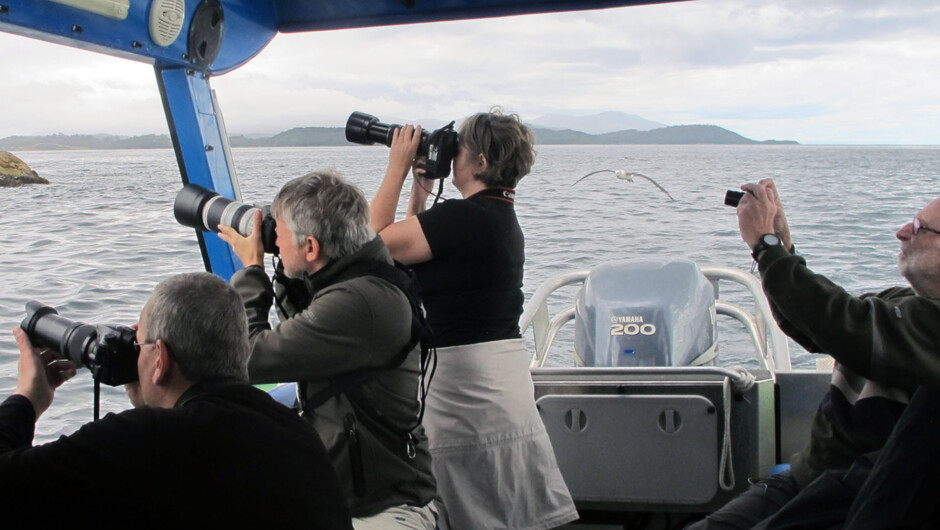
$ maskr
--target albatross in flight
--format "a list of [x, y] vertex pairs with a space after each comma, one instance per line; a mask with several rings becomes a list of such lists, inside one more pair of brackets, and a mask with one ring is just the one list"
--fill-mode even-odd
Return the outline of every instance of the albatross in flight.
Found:
[[583, 176], [573, 183], [573, 185], [588, 177], [596, 174], [608, 172], [613, 173], [616, 178], [630, 182], [634, 182], [634, 177], [639, 177], [647, 180], [668, 196], [673, 202], [675, 200], [668, 191], [650, 177], [634, 172], [627, 172], [623, 170], [618, 170], [604, 169], [591, 172]]

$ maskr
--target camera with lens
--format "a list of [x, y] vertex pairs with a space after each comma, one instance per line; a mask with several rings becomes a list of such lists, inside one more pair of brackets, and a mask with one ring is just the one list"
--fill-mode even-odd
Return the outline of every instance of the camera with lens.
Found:
[[96, 380], [112, 387], [138, 381], [137, 362], [139, 351], [135, 331], [132, 327], [109, 325], [93, 325], [72, 321], [58, 315], [56, 309], [36, 301], [31, 301], [26, 304], [26, 316], [20, 325], [34, 346], [53, 349], [72, 362], [89, 368]]
[[219, 224], [231, 227], [247, 238], [253, 231], [253, 217], [256, 210], [262, 210], [261, 240], [266, 253], [278, 255], [279, 250], [276, 244], [276, 222], [271, 214], [269, 205], [261, 206], [252, 206], [223, 197], [216, 192], [194, 184], [186, 184], [178, 193], [174, 203], [174, 216], [180, 224], [199, 230], [217, 232]]
[[727, 191], [724, 198], [724, 205], [733, 207], [737, 207], [741, 199], [744, 195], [744, 191], [728, 190]]
[[[454, 121], [446, 126], [431, 132], [422, 129], [417, 155], [427, 157], [425, 177], [432, 179], [443, 179], [449, 176], [452, 162], [458, 152], [458, 134], [454, 129]], [[391, 148], [394, 131], [403, 125], [382, 123], [374, 116], [360, 112], [354, 112], [349, 116], [345, 129], [346, 141], [366, 145], [372, 145], [379, 142]]]

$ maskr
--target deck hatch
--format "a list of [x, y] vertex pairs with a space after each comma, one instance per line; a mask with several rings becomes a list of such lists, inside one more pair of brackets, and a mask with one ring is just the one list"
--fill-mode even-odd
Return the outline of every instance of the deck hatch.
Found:
[[542, 396], [537, 402], [544, 423], [551, 439], [561, 471], [575, 501], [630, 503], [702, 504], [711, 500], [718, 490], [719, 418], [714, 403], [700, 395], [553, 395]]

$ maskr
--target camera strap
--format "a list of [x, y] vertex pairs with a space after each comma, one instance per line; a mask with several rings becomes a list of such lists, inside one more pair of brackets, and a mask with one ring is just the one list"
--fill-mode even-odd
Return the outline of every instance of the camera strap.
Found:
[[516, 193], [514, 189], [505, 187], [493, 187], [491, 188], [486, 188], [474, 194], [471, 198], [478, 198], [496, 200], [507, 203], [514, 206], [514, 202]]
[[444, 187], [444, 179], [440, 179], [438, 182], [438, 190], [433, 203], [432, 202], [432, 207], [438, 204], [438, 202], [442, 200], [442, 196]]
[[93, 379], [93, 421], [98, 421], [100, 418], [100, 380], [96, 375]]
[[274, 299], [281, 314], [286, 315], [293, 314], [284, 307], [284, 301], [288, 302], [295, 313], [299, 313], [311, 303], [313, 298], [312, 294], [308, 289], [304, 280], [289, 277], [285, 274], [282, 260], [278, 257], [272, 256], [272, 264], [275, 271], [271, 279], [272, 285], [279, 285], [283, 287], [283, 292], [279, 295], [275, 289]]

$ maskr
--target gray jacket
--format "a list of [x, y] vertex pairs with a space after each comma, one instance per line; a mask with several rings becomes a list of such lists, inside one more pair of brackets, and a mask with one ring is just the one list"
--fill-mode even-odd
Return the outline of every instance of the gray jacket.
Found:
[[305, 277], [302, 287], [294, 283], [292, 289], [303, 289], [312, 300], [306, 308], [296, 308], [283, 299], [278, 310], [281, 323], [272, 330], [268, 318], [274, 295], [271, 281], [260, 267], [249, 267], [233, 275], [232, 283], [245, 302], [252, 348], [249, 369], [251, 383], [298, 382], [305, 403], [337, 378], [371, 368], [371, 374], [356, 387], [354, 401], [344, 393], [334, 396], [312, 411], [306, 406], [304, 413], [321, 437], [342, 484], [353, 517], [373, 515], [395, 505], [425, 506], [436, 493], [426, 438], [419, 428], [413, 452], [409, 450], [406, 437], [418, 412], [419, 348], [414, 348], [401, 365], [393, 366], [411, 339], [412, 310], [406, 297], [396, 286], [374, 276], [361, 276], [333, 283], [352, 264], [373, 260], [391, 263], [390, 255], [378, 236], [354, 254], [335, 261], [313, 275]]

